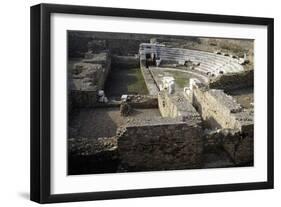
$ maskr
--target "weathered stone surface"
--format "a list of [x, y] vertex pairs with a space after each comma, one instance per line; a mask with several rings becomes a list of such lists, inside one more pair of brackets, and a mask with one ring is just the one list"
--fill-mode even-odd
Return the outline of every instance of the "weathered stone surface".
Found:
[[119, 130], [118, 135], [118, 150], [121, 163], [120, 170], [127, 171], [166, 170], [181, 169], [196, 168], [200, 168], [201, 164], [201, 159], [203, 147], [201, 135], [201, 127], [197, 126], [190, 126], [186, 123], [176, 119], [166, 118], [157, 119], [155, 120], [151, 119], [144, 122], [133, 121]]
[[127, 95], [125, 102], [129, 104], [134, 108], [144, 108], [142, 109], [149, 108], [158, 108], [158, 101], [157, 96], [149, 95]]
[[250, 133], [236, 133], [235, 135], [231, 136], [227, 136], [223, 137], [223, 147], [234, 161], [236, 164], [240, 164], [249, 163], [253, 164], [254, 158], [254, 144], [253, 133], [248, 132]]
[[111, 173], [116, 172], [119, 162], [117, 150], [117, 141], [115, 137], [104, 137], [96, 139], [90, 138], [72, 138], [68, 139], [68, 174], [75, 175], [73, 174], [106, 173]]
[[85, 156], [96, 155], [100, 153], [102, 153], [106, 151], [115, 151], [117, 148], [117, 142], [116, 137], [102, 137], [97, 139], [91, 138], [72, 138], [68, 139], [68, 146], [69, 152], [72, 156], [76, 156], [80, 155]]
[[[155, 43], [142, 43], [139, 50], [140, 60], [144, 60], [151, 65], [156, 65], [156, 59], [161, 59], [161, 66], [177, 67], [185, 65], [185, 67], [196, 71], [207, 76], [214, 77], [218, 76], [222, 74], [242, 72], [245, 69], [238, 63], [237, 59], [230, 57], [229, 54], [220, 55], [203, 51], [186, 49], [178, 48], [167, 47], [163, 44]], [[190, 64], [186, 64], [184, 63], [192, 63]]]
[[[228, 57], [219, 57], [222, 61], [228, 64], [226, 69], [219, 66], [219, 62], [213, 62], [211, 67], [206, 62], [211, 63], [213, 55], [202, 51], [182, 50], [175, 48], [161, 48], [150, 54], [144, 54], [140, 49], [140, 57], [129, 52], [124, 53], [127, 48], [122, 46], [121, 56], [114, 55], [112, 59], [113, 64], [119, 67], [140, 67], [149, 91], [150, 95], [127, 95], [125, 101], [110, 104], [120, 104], [120, 113], [128, 119], [127, 123], [119, 127], [115, 137], [94, 139], [82, 138], [68, 139], [70, 161], [76, 166], [81, 165], [86, 168], [97, 165], [96, 169], [101, 170], [103, 165], [110, 165], [114, 162], [112, 172], [123, 171], [170, 170], [179, 169], [200, 168], [206, 166], [202, 159], [205, 150], [218, 148], [232, 161], [223, 163], [226, 167], [232, 162], [239, 166], [248, 163], [253, 163], [253, 110], [243, 108], [230, 96], [222, 90], [230, 90], [247, 86], [253, 86], [253, 70], [240, 73], [242, 66], [230, 64], [233, 60]], [[102, 89], [111, 67], [111, 56], [105, 49], [106, 41], [95, 40], [88, 45], [91, 50], [85, 54], [85, 58], [80, 63], [76, 64], [70, 75], [69, 86], [71, 90], [68, 91], [70, 96], [69, 107], [104, 107], [105, 105], [97, 104], [97, 92]], [[163, 64], [187, 65], [190, 63], [194, 71], [200, 73], [210, 73], [216, 78], [212, 78], [207, 86], [191, 81], [191, 86], [188, 91], [188, 99], [181, 93], [175, 93], [169, 94], [165, 91], [160, 91], [150, 70], [147, 57], [151, 63], [156, 63], [155, 58], [159, 54], [164, 58], [159, 61]], [[162, 117], [150, 116], [136, 118], [138, 112], [132, 108], [156, 108], [159, 107]], [[203, 132], [202, 119], [209, 124], [211, 129]], [[120, 42], [112, 41], [110, 44], [113, 49], [119, 50]], [[218, 69], [230, 72], [234, 69], [235, 73], [224, 74], [224, 71], [218, 71]], [[192, 56], [196, 58], [186, 60]], [[75, 130], [72, 134], [78, 134]], [[220, 166], [217, 162], [214, 166]], [[86, 169], [85, 172], [93, 172]]]
[[159, 89], [157, 85], [149, 68], [146, 67], [144, 62], [142, 61], [140, 61], [140, 65], [142, 74], [144, 78], [146, 85], [150, 95], [157, 95], [159, 91]]
[[189, 122], [187, 123], [201, 124], [202, 121], [200, 116], [198, 113], [189, 101], [185, 98], [183, 94], [169, 94], [165, 91], [161, 91], [158, 93], [158, 97], [159, 109], [163, 117], [169, 117], [174, 118], [179, 117], [184, 121]]
[[226, 74], [212, 78], [210, 79], [209, 83], [209, 87], [215, 89], [231, 90], [245, 88], [249, 87], [253, 87], [254, 83], [254, 70], [248, 70], [238, 73], [232, 73]]
[[121, 116], [129, 116], [132, 112], [133, 109], [132, 109], [131, 105], [125, 102], [122, 102], [120, 106], [120, 110]]
[[217, 130], [205, 131], [204, 138], [204, 149], [207, 150], [211, 148], [223, 148], [228, 154], [236, 164], [240, 165], [246, 163], [253, 164], [254, 155], [253, 148], [254, 150], [253, 141], [253, 129], [250, 130], [246, 132], [240, 132], [239, 130], [227, 129], [219, 129], [221, 130]]
[[76, 63], [69, 74], [69, 78], [68, 89], [70, 96], [71, 107], [92, 107], [96, 105], [98, 92], [99, 90], [103, 89], [107, 76], [110, 70], [111, 65], [110, 56], [105, 52], [98, 54], [93, 54], [93, 58], [83, 60], [82, 62]]
[[220, 107], [223, 107], [223, 110], [229, 111], [229, 113], [235, 113], [240, 112], [242, 111], [242, 107], [237, 103], [235, 99], [234, 99], [230, 96], [226, 94], [221, 90], [216, 90], [210, 89], [206, 95], [207, 96], [206, 98], [210, 100], [211, 99], [213, 99], [214, 102], [220, 102]]
[[253, 125], [253, 114], [249, 111], [244, 109], [230, 96], [226, 94], [221, 90], [217, 90], [213, 89], [207, 90], [199, 88], [193, 90], [193, 104], [201, 115], [204, 120], [213, 128], [224, 128], [237, 129], [242, 130], [243, 126]]
[[83, 59], [83, 61], [84, 63], [99, 64], [103, 65], [104, 67], [107, 63], [108, 65], [109, 57], [109, 53], [107, 52], [103, 52], [99, 53], [94, 53], [92, 57], [93, 58], [89, 58]]
[[208, 89], [204, 87], [200, 87], [192, 89], [192, 98], [193, 104], [201, 115], [211, 128], [218, 130], [205, 130], [204, 137], [204, 149], [207, 150], [211, 148], [215, 148], [224, 149], [229, 155], [236, 165], [252, 164], [254, 159], [253, 150], [254, 149], [253, 142], [253, 128], [254, 124], [253, 117], [253, 109], [244, 109], [230, 96], [224, 93], [222, 90]]

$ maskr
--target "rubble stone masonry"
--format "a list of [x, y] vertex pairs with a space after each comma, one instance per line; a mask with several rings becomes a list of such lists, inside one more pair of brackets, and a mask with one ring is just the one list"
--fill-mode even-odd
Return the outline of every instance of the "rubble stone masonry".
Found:
[[164, 170], [184, 169], [193, 168], [200, 168], [202, 161], [202, 154], [203, 148], [201, 127], [195, 122], [184, 122], [178, 119], [155, 117], [155, 118], [148, 120], [143, 120], [140, 122], [134, 121], [119, 129], [117, 136], [119, 157], [121, 161], [120, 170], [125, 169], [131, 171]]
[[254, 86], [254, 70], [252, 69], [253, 70], [248, 70], [238, 73], [232, 73], [226, 74], [212, 78], [209, 82], [209, 87], [214, 89], [218, 89], [231, 90], [245, 88]]
[[75, 64], [70, 74], [72, 78], [69, 78], [68, 89], [70, 94], [71, 94], [69, 102], [71, 102], [71, 106], [75, 108], [76, 107], [94, 107], [97, 101], [97, 96], [98, 90], [103, 89], [107, 76], [110, 71], [111, 66], [111, 62], [110, 55], [106, 52], [101, 52], [103, 53], [88, 55], [87, 58], [78, 63]]
[[203, 87], [199, 88], [193, 90], [192, 101], [193, 99], [193, 105], [197, 108], [203, 119], [206, 122], [210, 125], [213, 130], [205, 131], [204, 140], [204, 148], [213, 147], [222, 147], [230, 156], [236, 164], [253, 163], [254, 155], [254, 136], [254, 124], [253, 115], [254, 117], [253, 109], [244, 109], [230, 96], [226, 94], [221, 90], [217, 90], [213, 89], [207, 90]]
[[244, 109], [237, 103], [235, 99], [230, 96], [226, 94], [221, 90], [212, 89], [206, 90], [203, 88], [193, 89], [192, 104], [195, 106], [202, 117], [212, 128], [224, 128], [237, 129], [241, 130], [246, 128], [250, 125], [253, 125], [253, 111], [250, 109]]

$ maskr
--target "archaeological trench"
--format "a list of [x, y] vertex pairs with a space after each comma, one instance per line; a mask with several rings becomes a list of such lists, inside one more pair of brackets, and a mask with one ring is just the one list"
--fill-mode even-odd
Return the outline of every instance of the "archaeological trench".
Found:
[[[91, 33], [68, 32], [68, 174], [81, 174], [171, 170], [248, 166], [253, 166], [253, 131], [254, 125], [253, 118], [254, 114], [253, 87], [253, 67], [252, 50], [243, 51], [225, 47], [225, 42], [219, 40], [205, 39], [181, 39], [181, 37], [173, 39], [163, 36], [158, 38], [153, 36], [134, 36], [127, 34], [110, 36], [106, 33], [92, 35]], [[162, 81], [168, 76], [174, 80], [173, 88]], [[185, 46], [181, 41], [190, 42]]]

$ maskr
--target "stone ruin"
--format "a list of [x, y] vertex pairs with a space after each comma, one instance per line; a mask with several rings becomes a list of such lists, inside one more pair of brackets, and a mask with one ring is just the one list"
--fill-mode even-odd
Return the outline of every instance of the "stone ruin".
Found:
[[99, 93], [103, 88], [107, 77], [110, 71], [111, 65], [111, 58], [109, 52], [103, 52], [95, 54], [91, 52], [87, 52], [84, 59], [74, 65], [72, 70], [69, 73], [68, 91], [70, 99], [68, 101], [71, 106], [70, 109], [73, 107], [75, 108], [84, 107], [94, 107], [98, 101]]
[[227, 55], [220, 53], [219, 54], [215, 52], [214, 53], [196, 50], [185, 49], [177, 48], [169, 48], [162, 44], [154, 43], [142, 43], [140, 47], [139, 51], [141, 63], [147, 67], [151, 65], [155, 65], [158, 67], [167, 65], [175, 67], [180, 66], [189, 66], [189, 68], [203, 74], [213, 77], [223, 74], [231, 73], [235, 73], [244, 71], [243, 64], [249, 60], [242, 58], [244, 59], [239, 59], [232, 55]]
[[205, 123], [208, 127], [208, 129], [204, 131], [204, 148], [217, 147], [223, 148], [229, 155], [235, 164], [252, 163], [253, 161], [253, 148], [254, 118], [253, 120], [254, 113], [253, 108], [245, 109], [232, 97], [220, 89], [212, 89], [208, 88], [197, 81], [195, 81], [190, 93], [187, 94], [188, 98], [196, 109], [200, 114]]
[[[252, 165], [254, 160], [253, 153], [254, 113], [252, 108], [247, 109], [242, 107], [235, 99], [225, 92], [235, 88], [253, 87], [253, 70], [245, 71], [243, 67], [244, 62], [229, 55], [177, 48], [169, 48], [157, 43], [142, 43], [140, 47], [139, 54], [140, 68], [150, 95], [135, 95], [127, 94], [122, 96], [118, 105], [122, 116], [129, 117], [126, 123], [117, 129], [115, 137], [101, 137], [95, 140], [85, 138], [81, 139], [69, 138], [69, 154], [72, 160], [92, 160], [86, 164], [99, 162], [101, 163], [115, 162], [115, 172], [186, 169], [203, 168], [207, 166], [204, 160], [204, 153], [211, 151], [222, 150], [230, 157], [231, 164], [223, 165], [214, 165], [210, 167], [222, 167]], [[72, 73], [72, 80], [70, 92], [72, 104], [78, 107], [97, 107], [98, 90], [103, 90], [104, 83], [110, 70], [111, 58], [110, 53], [105, 52], [97, 54], [88, 51], [85, 59], [80, 63], [76, 64]], [[197, 73], [205, 75], [209, 81], [205, 83], [197, 79], [190, 79], [190, 84], [181, 91], [175, 91], [173, 77], [163, 77], [163, 85], [158, 85], [149, 68], [153, 64], [161, 70], [161, 66], [177, 67], [182, 66]], [[150, 117], [139, 119], [130, 118], [130, 114], [137, 108], [158, 108], [161, 115], [160, 117]], [[115, 57], [115, 61], [119, 61], [124, 64], [126, 59], [135, 60], [134, 58]], [[133, 60], [130, 64], [135, 64]]]

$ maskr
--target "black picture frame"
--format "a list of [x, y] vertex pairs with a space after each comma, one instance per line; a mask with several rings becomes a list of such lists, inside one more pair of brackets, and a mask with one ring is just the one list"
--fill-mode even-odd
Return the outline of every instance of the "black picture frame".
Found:
[[[30, 187], [30, 199], [35, 202], [46, 203], [96, 200], [156, 196], [203, 193], [265, 189], [271, 189], [274, 185], [274, 150], [273, 143], [274, 121], [274, 77], [273, 65], [274, 59], [274, 20], [270, 18], [205, 14], [186, 13], [162, 11], [143, 10], [112, 8], [48, 4], [40, 4], [31, 7], [31, 35], [30, 39], [31, 45], [31, 55], [30, 59], [31, 65], [31, 144], [30, 160], [31, 162]], [[51, 80], [50, 61], [50, 15], [53, 13], [61, 13], [91, 15], [122, 17], [145, 18], [168, 20], [176, 20], [213, 23], [226, 23], [256, 25], [263, 25], [267, 26], [267, 55], [268, 61], [267, 66], [268, 80], [267, 91], [268, 95], [267, 100], [267, 110], [268, 114], [267, 121], [267, 181], [263, 182], [255, 182], [232, 184], [206, 185], [200, 186], [173, 187], [148, 189], [127, 190], [99, 192], [91, 192], [68, 194], [51, 194], [50, 171], [51, 166], [50, 155], [50, 150], [51, 146], [50, 139], [51, 116], [50, 111], [51, 104], [50, 78]]]

